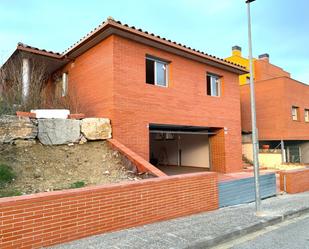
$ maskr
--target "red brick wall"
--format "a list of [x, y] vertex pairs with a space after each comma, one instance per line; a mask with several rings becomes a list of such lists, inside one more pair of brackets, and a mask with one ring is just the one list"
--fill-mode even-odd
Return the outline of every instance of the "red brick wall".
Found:
[[225, 143], [224, 129], [221, 129], [217, 131], [217, 135], [209, 137], [210, 149], [211, 170], [214, 171], [224, 173], [225, 171]]
[[60, 76], [62, 72], [68, 72], [68, 88], [69, 86], [68, 94], [73, 101], [73, 105], [77, 105], [78, 110], [70, 110], [74, 113], [84, 113], [88, 116], [105, 117], [112, 119], [113, 107], [113, 79], [114, 75], [113, 70], [113, 36], [111, 36], [70, 62], [60, 71]]
[[270, 63], [268, 59], [259, 59], [254, 61], [255, 76], [255, 80], [258, 81], [270, 79], [278, 77], [290, 77], [290, 73], [289, 73], [285, 71], [281, 68], [277, 66]]
[[[149, 159], [149, 136], [148, 123], [186, 125], [216, 127], [220, 128], [227, 127], [227, 133], [224, 137], [225, 162], [222, 171], [227, 172], [240, 171], [242, 167], [241, 160], [240, 110], [239, 92], [238, 83], [238, 75], [166, 52], [144, 45], [119, 37], [114, 37], [114, 69], [115, 73], [114, 80], [114, 96], [115, 106], [113, 124], [113, 137], [140, 155], [147, 160]], [[150, 85], [145, 83], [145, 54], [150, 54], [171, 61], [169, 65], [169, 86], [166, 88]], [[222, 81], [223, 88], [222, 93], [222, 97], [212, 97], [206, 95], [206, 72], [211, 72], [223, 76]]]
[[18, 197], [0, 199], [0, 248], [36, 248], [64, 242], [92, 235], [131, 227], [182, 216], [217, 209], [218, 205], [217, 173], [199, 173], [169, 177], [163, 177], [135, 182], [85, 188], [81, 189], [51, 192]]
[[[221, 128], [226, 127], [228, 131], [224, 138], [225, 163], [221, 171], [230, 172], [242, 170], [241, 155], [240, 108], [238, 81], [238, 75], [191, 60], [113, 35], [89, 50], [65, 67], [69, 74], [69, 87], [74, 86], [77, 90], [78, 100], [83, 108], [79, 111], [89, 116], [103, 116], [111, 119], [113, 130], [113, 137], [146, 160], [149, 160], [149, 132], [148, 127], [149, 123], [204, 126]], [[147, 53], [171, 61], [169, 68], [169, 85], [167, 89], [145, 83], [145, 57]], [[211, 97], [206, 95], [206, 71], [222, 75], [222, 97]]]
[[[283, 191], [287, 190], [286, 191], [286, 192], [291, 194], [309, 191], [309, 168], [305, 169], [304, 169], [289, 171], [281, 171], [280, 174], [280, 190]], [[284, 187], [284, 182], [286, 185], [286, 189]]]
[[[257, 124], [260, 140], [309, 140], [309, 123], [304, 121], [304, 109], [309, 107], [309, 86], [286, 77], [282, 77], [261, 81], [256, 82], [255, 86], [256, 104]], [[242, 129], [247, 131], [251, 130], [250, 92], [249, 85], [244, 85], [240, 87], [241, 91], [241, 111]], [[300, 117], [299, 121], [292, 121], [291, 110], [292, 106], [298, 106], [300, 111]]]
[[[259, 139], [280, 139], [282, 135], [282, 131], [284, 127], [283, 121], [284, 115], [282, 106], [284, 105], [284, 85], [280, 78], [270, 80], [257, 82], [255, 84], [256, 112], [258, 132]], [[252, 131], [251, 127], [250, 86], [248, 85], [240, 86], [241, 96], [241, 111], [242, 129], [246, 131]]]

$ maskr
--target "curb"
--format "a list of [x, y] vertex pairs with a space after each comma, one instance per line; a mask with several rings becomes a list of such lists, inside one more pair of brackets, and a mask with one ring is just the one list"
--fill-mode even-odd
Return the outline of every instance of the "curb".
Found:
[[235, 230], [211, 239], [202, 239], [198, 241], [195, 242], [184, 248], [189, 249], [201, 249], [210, 248], [214, 246], [217, 246], [223, 243], [225, 243], [229, 241], [258, 231], [261, 230], [266, 227], [278, 224], [286, 220], [298, 217], [309, 212], [309, 207], [305, 207], [298, 210], [295, 210], [289, 211], [284, 214], [280, 216], [273, 217], [266, 220], [262, 220], [257, 223], [254, 224], [244, 228], [238, 228], [240, 227], [235, 228]]

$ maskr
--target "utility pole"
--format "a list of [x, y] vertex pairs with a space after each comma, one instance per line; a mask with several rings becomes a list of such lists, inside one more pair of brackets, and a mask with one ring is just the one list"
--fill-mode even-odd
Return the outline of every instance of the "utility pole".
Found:
[[258, 214], [261, 210], [260, 188], [259, 183], [259, 161], [258, 156], [259, 148], [257, 135], [256, 118], [255, 98], [254, 79], [253, 65], [252, 56], [252, 49], [251, 28], [250, 3], [256, 0], [246, 0], [247, 7], [248, 23], [248, 34], [249, 56], [250, 78], [250, 88], [251, 110], [252, 132], [253, 154], [254, 171], [255, 185], [255, 203], [256, 213]]

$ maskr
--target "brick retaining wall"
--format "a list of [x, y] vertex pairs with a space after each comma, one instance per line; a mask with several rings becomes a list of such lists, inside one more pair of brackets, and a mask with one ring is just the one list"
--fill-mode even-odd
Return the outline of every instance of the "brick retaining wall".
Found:
[[305, 168], [305, 169], [282, 171], [280, 173], [280, 190], [291, 194], [309, 191], [309, 168]]
[[165, 220], [182, 216], [217, 209], [218, 205], [217, 174], [210, 172], [173, 176], [167, 176], [135, 182], [124, 183], [45, 193], [24, 196], [4, 198], [0, 199], [0, 248], [38, 248], [73, 240], [92, 235], [136, 226], [158, 221]]
[[137, 167], [139, 173], [140, 172], [147, 172], [155, 176], [161, 177], [162, 176], [166, 176], [166, 174], [154, 166], [137, 154], [125, 146], [115, 139], [108, 139], [109, 144], [111, 145], [113, 149], [117, 150], [129, 160]]

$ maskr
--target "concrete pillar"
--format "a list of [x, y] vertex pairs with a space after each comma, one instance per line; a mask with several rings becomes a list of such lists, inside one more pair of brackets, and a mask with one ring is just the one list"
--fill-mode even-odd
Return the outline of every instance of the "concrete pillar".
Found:
[[30, 63], [28, 58], [23, 58], [22, 61], [22, 98], [24, 102], [27, 101], [28, 95], [29, 97], [30, 83]]
[[61, 96], [64, 97], [67, 95], [68, 87], [68, 75], [67, 73], [63, 73], [62, 76], [62, 91]]
[[286, 163], [286, 155], [285, 151], [284, 142], [285, 141], [281, 140], [281, 149], [282, 159], [282, 163]]

